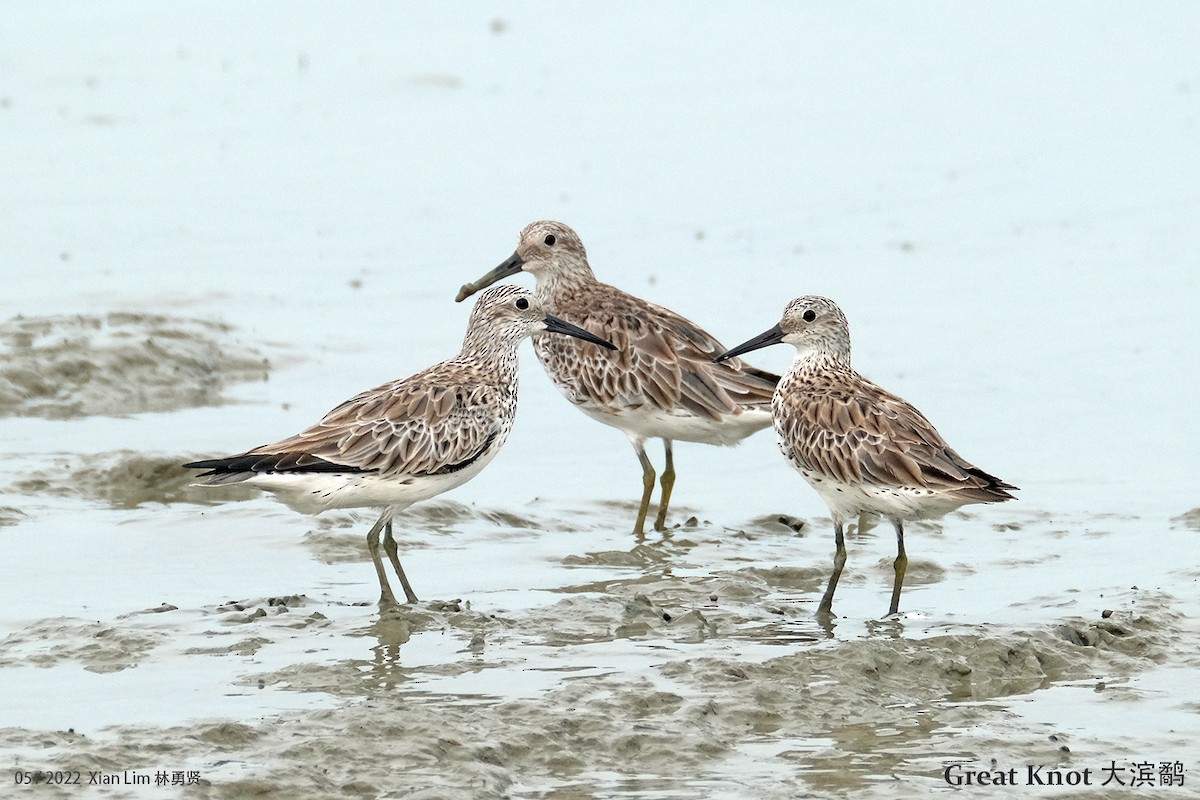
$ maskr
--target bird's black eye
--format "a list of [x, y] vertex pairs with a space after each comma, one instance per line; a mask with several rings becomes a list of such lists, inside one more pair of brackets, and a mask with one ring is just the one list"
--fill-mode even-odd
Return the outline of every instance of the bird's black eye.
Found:
[[520, 310], [526, 310], [529, 306], [529, 301], [525, 298], [518, 298], [515, 303], [516, 307]]
[[552, 234], [550, 234], [545, 237], [544, 242], [547, 246], [553, 246], [556, 242], [556, 237]]
[[811, 322], [815, 320], [816, 314], [813, 310], [809, 309], [810, 310], [806, 310], [802, 316], [806, 322]]

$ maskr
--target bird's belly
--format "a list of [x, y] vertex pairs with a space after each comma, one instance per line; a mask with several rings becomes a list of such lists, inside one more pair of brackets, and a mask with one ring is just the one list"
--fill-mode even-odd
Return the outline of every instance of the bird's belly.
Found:
[[867, 483], [846, 483], [793, 464], [826, 504], [834, 518], [845, 521], [864, 513], [873, 513], [889, 518], [911, 520], [938, 517], [963, 505], [963, 501], [935, 490], [904, 487], [893, 487]]
[[465, 468], [454, 472], [432, 475], [402, 475], [383, 477], [373, 474], [351, 473], [261, 473], [247, 479], [245, 483], [270, 491], [282, 502], [302, 513], [314, 514], [333, 509], [392, 506], [402, 508], [422, 500], [426, 500], [462, 485], [478, 474], [494, 456], [494, 450]]
[[648, 406], [637, 408], [614, 408], [594, 402], [575, 402], [576, 406], [588, 416], [604, 424], [621, 429], [631, 436], [641, 438], [656, 438], [722, 445], [735, 445], [750, 434], [770, 426], [772, 417], [766, 409], [745, 410], [738, 414], [725, 415], [717, 419], [699, 416], [683, 410], [668, 411]]

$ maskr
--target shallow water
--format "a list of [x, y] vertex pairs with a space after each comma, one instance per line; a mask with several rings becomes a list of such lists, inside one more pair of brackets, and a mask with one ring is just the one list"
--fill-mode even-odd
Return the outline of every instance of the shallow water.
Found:
[[[1187, 783], [1143, 790], [1164, 797], [1193, 796], [1199, 734], [1200, 560], [1195, 352], [1200, 168], [1200, 60], [1187, 33], [1200, 23], [1194, 7], [1024, 9], [971, 4], [918, 19], [890, 7], [606, 8], [308, 6], [12, 7], [0, 32], [0, 130], [4, 136], [0, 396], [6, 458], [0, 467], [0, 762], [14, 770], [196, 771], [194, 787], [91, 787], [96, 795], [231, 797], [885, 797], [949, 793], [944, 768], [1082, 770], [1182, 762]], [[519, 419], [504, 453], [474, 482], [406, 513], [398, 533], [421, 606], [379, 618], [363, 537], [369, 513], [304, 518], [247, 489], [195, 490], [179, 462], [235, 451], [297, 431], [350, 394], [429, 365], [457, 349], [468, 310], [453, 293], [510, 253], [521, 225], [550, 216], [579, 229], [599, 277], [688, 314], [732, 345], [772, 325], [793, 295], [827, 293], [849, 314], [859, 369], [920, 406], [963, 455], [1022, 487], [1019, 502], [970, 510], [912, 530], [902, 619], [885, 622], [894, 544], [886, 525], [853, 534], [831, 630], [812, 617], [833, 556], [826, 511], [762, 433], [735, 449], [680, 445], [672, 531], [637, 541], [629, 533], [641, 475], [624, 437], [568, 409], [525, 347]], [[773, 347], [753, 363], [782, 371], [790, 354]], [[40, 797], [78, 797], [78, 786], [39, 788]], [[1069, 790], [1100, 798], [1114, 786]]]

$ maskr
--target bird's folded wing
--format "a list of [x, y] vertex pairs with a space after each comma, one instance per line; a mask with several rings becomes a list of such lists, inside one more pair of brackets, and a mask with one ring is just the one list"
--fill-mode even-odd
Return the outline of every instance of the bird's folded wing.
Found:
[[999, 487], [1002, 482], [974, 467], [951, 449], [934, 427], [917, 409], [902, 399], [868, 383], [862, 393], [822, 393], [809, 395], [806, 402], [794, 406], [795, 412], [785, 416], [783, 424], [785, 442], [798, 460], [809, 468], [845, 483], [869, 482], [881, 486], [953, 491], [966, 489]]
[[[289, 465], [307, 458], [360, 471], [376, 472], [381, 475], [426, 475], [457, 471], [474, 462], [495, 444], [499, 429], [494, 398], [495, 388], [485, 384], [449, 383], [417, 376], [362, 393], [332, 410], [318, 424], [280, 442], [255, 448], [244, 455], [268, 457], [260, 469], [287, 471]], [[268, 464], [272, 457], [279, 458], [274, 467]]]
[[753, 368], [736, 358], [717, 364], [711, 359], [726, 349], [719, 341], [677, 313], [625, 294], [622, 304], [601, 303], [582, 311], [577, 308], [567, 320], [611, 341], [618, 348], [612, 352], [582, 347], [575, 341], [544, 342], [543, 347], [555, 349], [564, 361], [574, 358], [582, 362], [569, 378], [587, 395], [602, 402], [643, 403], [668, 411], [681, 408], [703, 417], [717, 418], [738, 412], [740, 407], [768, 405], [779, 377]]

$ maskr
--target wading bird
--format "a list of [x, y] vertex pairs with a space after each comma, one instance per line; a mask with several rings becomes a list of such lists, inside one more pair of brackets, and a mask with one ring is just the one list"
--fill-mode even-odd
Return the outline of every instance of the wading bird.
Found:
[[903, 525], [905, 521], [936, 517], [970, 503], [991, 503], [1014, 499], [1009, 491], [1017, 488], [970, 464], [953, 450], [919, 410], [855, 372], [850, 365], [850, 338], [847, 320], [835, 303], [823, 297], [807, 296], [791, 301], [778, 325], [716, 357], [719, 362], [782, 341], [796, 347], [796, 357], [775, 391], [771, 409], [780, 448], [789, 463], [804, 477], [828, 506], [834, 523], [836, 546], [833, 572], [817, 613], [830, 616], [833, 596], [846, 560], [843, 525], [863, 512], [884, 516], [892, 522], [896, 533], [898, 553], [894, 563], [894, 580], [889, 615], [896, 614], [907, 563]]
[[547, 313], [529, 291], [506, 285], [483, 293], [473, 308], [463, 346], [458, 355], [414, 375], [362, 393], [333, 409], [317, 424], [289, 438], [233, 456], [192, 462], [184, 467], [208, 470], [200, 475], [205, 486], [242, 482], [270, 491], [294, 509], [311, 514], [334, 508], [383, 507], [379, 518], [366, 537], [381, 589], [380, 605], [396, 604], [380, 555], [380, 539], [410, 604], [418, 602], [399, 560], [391, 523], [396, 512], [468, 482], [494, 458], [509, 435], [516, 411], [518, 370], [517, 347], [525, 337], [561, 333], [611, 350], [613, 344]]
[[661, 495], [654, 529], [663, 531], [676, 475], [673, 462], [673, 440], [731, 446], [771, 424], [769, 405], [779, 376], [753, 368], [737, 359], [718, 364], [712, 358], [724, 349], [715, 338], [679, 314], [596, 280], [578, 234], [561, 222], [541, 221], [530, 224], [521, 232], [515, 253], [476, 282], [463, 285], [456, 298], [459, 302], [482, 288], [523, 271], [536, 277], [536, 295], [549, 312], [615, 343], [616, 349], [607, 353], [562, 341], [535, 340], [534, 350], [550, 377], [567, 399], [592, 419], [624, 431], [630, 441], [643, 469], [643, 490], [634, 530], [642, 535], [656, 476], [643, 444], [649, 438], [663, 439], [666, 465], [661, 476]]

